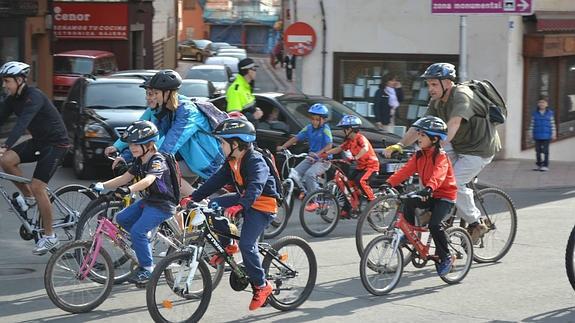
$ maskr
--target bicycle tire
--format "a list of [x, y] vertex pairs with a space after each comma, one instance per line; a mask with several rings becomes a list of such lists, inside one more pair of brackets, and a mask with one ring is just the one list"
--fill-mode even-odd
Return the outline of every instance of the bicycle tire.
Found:
[[[367, 208], [365, 208], [358, 219], [355, 235], [356, 248], [360, 257], [362, 256], [366, 245], [374, 238], [378, 235], [383, 234], [386, 232], [395, 214], [393, 206], [397, 203], [393, 201], [394, 197], [386, 195], [380, 195], [368, 204]], [[384, 208], [380, 211], [387, 213], [380, 217], [380, 214], [372, 215], [373, 212], [380, 212], [379, 208]], [[373, 232], [374, 236], [370, 236], [366, 239], [366, 233]], [[384, 202], [389, 202], [387, 207]]]
[[[310, 235], [314, 237], [321, 237], [325, 236], [334, 230], [339, 220], [340, 208], [334, 195], [330, 191], [323, 189], [319, 190], [307, 195], [303, 201], [301, 206], [299, 215], [301, 224], [304, 230]], [[323, 226], [326, 222], [326, 218], [325, 214], [331, 210], [335, 210], [335, 214], [330, 217], [331, 222], [327, 222], [327, 227], [322, 230], [315, 230], [315, 226], [312, 222], [312, 218], [314, 214], [320, 216], [313, 219], [318, 218], [322, 220], [316, 222]], [[308, 203], [316, 200], [321, 200], [321, 206], [313, 212], [309, 212], [311, 215], [305, 214], [308, 213], [305, 209]]]
[[[400, 280], [403, 272], [404, 264], [404, 258], [401, 247], [396, 249], [395, 257], [391, 248], [393, 239], [390, 236], [380, 235], [367, 244], [360, 261], [360, 276], [362, 284], [368, 292], [376, 296], [381, 296], [390, 293], [396, 287]], [[379, 276], [385, 276], [391, 273], [389, 282], [382, 286], [375, 286], [376, 279], [386, 279]], [[386, 259], [382, 259], [382, 252], [385, 256], [391, 252], [391, 255]], [[375, 276], [370, 280], [371, 271]]]
[[[82, 262], [80, 255], [84, 249], [88, 251], [91, 249], [92, 241], [73, 241], [60, 248], [52, 255], [47, 264], [44, 276], [44, 280], [45, 288], [49, 298], [56, 306], [65, 311], [72, 313], [83, 313], [88, 312], [98, 307], [109, 295], [111, 291], [113, 283], [113, 272], [114, 270], [111, 258], [104, 248], [101, 248], [99, 255], [103, 257], [99, 262], [108, 273], [104, 276], [108, 277], [102, 283], [96, 282], [98, 284], [103, 284], [102, 292], [93, 301], [86, 303], [86, 297], [80, 297], [82, 304], [72, 304], [68, 301], [65, 301], [62, 297], [58, 295], [53, 279], [55, 269], [62, 267], [57, 265], [59, 260], [66, 256], [69, 261], [71, 257], [76, 265], [80, 266]], [[83, 248], [80, 250], [74, 251], [70, 258], [70, 249]], [[93, 277], [89, 276], [85, 279], [94, 281]], [[72, 294], [67, 290], [65, 296], [69, 296]], [[73, 276], [78, 276], [77, 274]]]
[[571, 232], [567, 243], [565, 257], [565, 266], [568, 279], [573, 289], [575, 290], [575, 225]]
[[[465, 229], [458, 227], [451, 227], [444, 230], [448, 237], [448, 247], [450, 250], [451, 255], [456, 257], [451, 270], [447, 275], [439, 277], [448, 284], [455, 284], [461, 282], [468, 274], [473, 261], [473, 246], [470, 235]], [[435, 265], [437, 271], [439, 265], [437, 262]], [[461, 265], [462, 259], [465, 259], [462, 267]], [[456, 241], [453, 241], [455, 237]]]
[[[283, 264], [287, 264], [291, 269], [297, 272], [298, 276], [294, 277], [285, 277], [289, 274], [281, 264], [270, 255], [266, 255], [262, 262], [262, 266], [266, 274], [266, 278], [275, 286], [274, 291], [269, 297], [268, 301], [271, 306], [281, 311], [287, 311], [295, 309], [305, 302], [309, 297], [315, 285], [317, 277], [317, 263], [315, 255], [312, 248], [304, 239], [294, 236], [286, 236], [273, 243], [270, 247], [279, 255], [287, 258]], [[290, 284], [295, 281], [300, 275], [305, 272], [305, 268], [298, 266], [295, 268], [294, 261], [301, 257], [305, 256], [308, 267], [308, 276], [304, 283], [301, 292], [291, 299], [282, 296], [298, 288]], [[290, 249], [286, 249], [292, 247], [297, 247], [304, 253], [299, 253]]]
[[[162, 313], [163, 309], [171, 309], [175, 303], [182, 303], [188, 301], [192, 301], [198, 298], [189, 296], [191, 294], [183, 294], [179, 295], [173, 291], [173, 285], [169, 286], [167, 290], [158, 291], [161, 278], [166, 270], [170, 270], [168, 267], [176, 264], [174, 268], [179, 269], [183, 268], [182, 263], [190, 259], [193, 254], [184, 251], [174, 253], [164, 258], [156, 267], [146, 287], [146, 303], [149, 314], [155, 322], [172, 322], [174, 321], [166, 317], [167, 315]], [[212, 290], [211, 281], [209, 270], [203, 261], [199, 261], [196, 273], [201, 275], [201, 279], [195, 281], [201, 281], [202, 285], [200, 303], [196, 310], [188, 317], [183, 320], [179, 319], [176, 321], [193, 322], [198, 322], [206, 312], [211, 298]], [[166, 294], [166, 296], [160, 295], [161, 302], [159, 304], [156, 300], [157, 293]], [[170, 301], [174, 298], [177, 302]], [[187, 309], [190, 305], [185, 305]]]
[[[496, 233], [501, 232], [503, 227], [505, 218], [499, 218], [500, 211], [496, 215], [490, 210], [490, 206], [483, 202], [483, 206], [488, 210], [491, 223], [485, 223], [489, 229], [474, 247], [474, 260], [479, 263], [485, 263], [496, 262], [505, 256], [509, 251], [514, 241], [517, 230], [517, 212], [513, 202], [509, 196], [503, 191], [497, 188], [485, 188], [478, 191], [475, 202], [480, 203], [480, 199], [484, 200], [491, 196], [497, 196], [507, 208], [506, 215], [508, 211], [510, 224], [509, 225], [509, 232], [505, 238], [506, 239], [501, 248], [495, 248], [493, 252], [489, 252], [490, 248], [498, 240]], [[482, 220], [487, 221], [482, 214]], [[480, 211], [483, 212], [482, 208], [479, 207]]]
[[278, 211], [275, 217], [266, 228], [263, 235], [265, 239], [270, 239], [274, 238], [282, 233], [287, 226], [290, 216], [291, 210], [286, 200], [284, 200], [278, 208]]

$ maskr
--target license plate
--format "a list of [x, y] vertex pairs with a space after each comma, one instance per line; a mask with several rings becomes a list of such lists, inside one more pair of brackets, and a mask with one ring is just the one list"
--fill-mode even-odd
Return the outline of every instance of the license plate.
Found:
[[387, 163], [386, 166], [386, 172], [389, 173], [393, 173], [405, 165], [405, 163]]

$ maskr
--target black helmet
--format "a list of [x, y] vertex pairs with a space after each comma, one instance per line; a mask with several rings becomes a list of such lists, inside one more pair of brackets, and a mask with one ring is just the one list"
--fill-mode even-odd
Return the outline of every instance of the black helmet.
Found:
[[254, 125], [250, 122], [244, 119], [240, 118], [230, 118], [223, 121], [217, 126], [213, 132], [215, 136], [227, 139], [237, 138], [245, 142], [254, 142], [256, 139], [256, 131]]
[[167, 90], [176, 90], [180, 87], [182, 83], [182, 79], [180, 75], [176, 72], [172, 70], [161, 70], [154, 75], [149, 81], [148, 86], [150, 88], [164, 91]]
[[429, 136], [439, 136], [442, 141], [447, 140], [447, 126], [445, 122], [441, 119], [437, 117], [433, 116], [426, 116], [417, 120], [412, 126], [419, 129], [425, 133]]
[[426, 70], [421, 76], [421, 78], [428, 79], [436, 79], [440, 80], [447, 79], [455, 81], [456, 77], [456, 73], [455, 66], [449, 63], [436, 63], [429, 66]]
[[132, 123], [121, 136], [121, 141], [128, 143], [135, 144], [144, 144], [153, 141], [157, 142], [159, 138], [159, 133], [157, 128], [152, 122], [143, 120], [139, 120]]

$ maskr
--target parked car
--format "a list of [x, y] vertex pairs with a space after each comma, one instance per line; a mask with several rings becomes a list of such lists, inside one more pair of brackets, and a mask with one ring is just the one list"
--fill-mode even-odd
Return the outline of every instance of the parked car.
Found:
[[86, 74], [97, 75], [106, 75], [114, 72], [118, 70], [115, 54], [110, 52], [97, 50], [75, 50], [59, 53], [54, 55], [53, 89], [53, 99], [58, 106], [65, 100], [69, 90], [73, 83], [81, 76]]
[[229, 85], [232, 81], [233, 77], [231, 69], [227, 66], [221, 65], [197, 65], [191, 67], [186, 74], [185, 79], [196, 79], [207, 80], [212, 82], [216, 89], [216, 95], [224, 95]]
[[246, 53], [236, 52], [225, 52], [223, 53], [222, 53], [215, 57], [217, 57], [222, 58], [227, 57], [238, 58], [236, 59], [241, 60], [247, 57], [247, 55]]
[[225, 42], [212, 42], [206, 46], [206, 50], [209, 51], [211, 56], [214, 56], [219, 49], [226, 48], [238, 48]]
[[206, 46], [212, 41], [206, 40], [186, 40], [178, 43], [178, 59], [188, 58], [193, 58], [197, 61], [202, 63], [206, 56], [207, 58], [211, 54], [206, 50]]
[[222, 56], [213, 56], [215, 57], [210, 57], [206, 59], [205, 64], [214, 65], [224, 65], [230, 68], [233, 74], [237, 74], [239, 71], [238, 72], [238, 67], [239, 59], [234, 57]]
[[194, 100], [202, 102], [216, 97], [216, 89], [212, 82], [207, 80], [195, 79], [184, 79], [178, 93], [194, 99]]
[[111, 78], [124, 77], [139, 78], [143, 80], [144, 80], [151, 77], [159, 71], [159, 70], [138, 69], [136, 70], [120, 70], [109, 75], [107, 76]]
[[223, 56], [224, 53], [242, 53], [247, 54], [246, 50], [241, 48], [222, 48], [218, 50], [217, 53], [218, 56], [221, 55]]
[[[282, 144], [292, 136], [296, 135], [305, 125], [311, 123], [307, 112], [310, 106], [316, 103], [324, 103], [330, 111], [328, 122], [332, 132], [335, 146], [341, 144], [344, 140], [344, 132], [337, 125], [343, 115], [349, 114], [358, 116], [362, 121], [361, 131], [370, 141], [377, 153], [381, 153], [387, 145], [398, 142], [401, 138], [397, 135], [381, 131], [371, 122], [348, 107], [330, 98], [319, 96], [313, 96], [302, 94], [262, 93], [254, 93], [256, 105], [262, 109], [264, 114], [257, 129], [257, 146], [275, 152], [276, 147]], [[381, 160], [380, 174], [373, 181], [382, 184], [397, 164]], [[225, 112], [226, 98], [222, 96], [210, 101]], [[290, 150], [295, 153], [308, 151], [309, 146], [305, 143], [299, 143]], [[278, 120], [268, 120], [273, 109], [279, 110]], [[278, 163], [281, 161], [278, 155]]]
[[96, 175], [96, 166], [109, 166], [112, 162], [104, 156], [103, 152], [105, 148], [115, 142], [130, 123], [137, 120], [146, 108], [145, 90], [139, 86], [143, 82], [138, 78], [103, 77], [99, 78], [91, 77], [79, 77], [72, 87], [62, 107], [62, 114], [70, 139], [73, 144], [71, 155], [67, 157], [68, 162], [72, 162], [75, 175], [80, 179], [90, 178]]

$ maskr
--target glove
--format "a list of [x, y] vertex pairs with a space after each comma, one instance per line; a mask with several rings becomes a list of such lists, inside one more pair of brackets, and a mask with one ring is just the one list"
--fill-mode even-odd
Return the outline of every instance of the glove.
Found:
[[398, 143], [393, 145], [392, 145], [385, 148], [385, 150], [389, 150], [393, 152], [403, 153], [403, 146]]
[[193, 198], [191, 196], [187, 196], [187, 197], [182, 198], [179, 203], [179, 204], [181, 208], [187, 209], [189, 204], [192, 202], [194, 202]]
[[102, 182], [96, 182], [98, 183], [94, 183], [90, 184], [89, 188], [95, 191], [100, 192], [104, 191], [104, 186]]
[[224, 216], [225, 216], [231, 219], [235, 219], [236, 216], [243, 210], [243, 206], [241, 205], [233, 205], [235, 206], [228, 207], [224, 212]]
[[114, 192], [114, 193], [119, 195], [123, 197], [131, 194], [131, 191], [129, 187], [125, 186], [120, 186], [122, 187], [118, 187]]
[[417, 192], [417, 195], [421, 196], [423, 199], [424, 200], [425, 200], [430, 197], [431, 197], [432, 191], [433, 190], [429, 187], [425, 187], [425, 188]]

